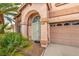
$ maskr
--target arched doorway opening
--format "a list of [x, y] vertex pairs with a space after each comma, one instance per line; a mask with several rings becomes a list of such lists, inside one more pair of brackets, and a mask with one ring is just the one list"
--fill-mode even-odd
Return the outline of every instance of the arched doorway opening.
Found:
[[35, 41], [40, 41], [40, 16], [35, 16], [32, 20], [32, 40]]
[[36, 42], [40, 42], [41, 36], [40, 38], [41, 34], [41, 27], [40, 20], [40, 16], [38, 12], [33, 12], [29, 15], [28, 19], [27, 24], [28, 22], [27, 32], [29, 39]]

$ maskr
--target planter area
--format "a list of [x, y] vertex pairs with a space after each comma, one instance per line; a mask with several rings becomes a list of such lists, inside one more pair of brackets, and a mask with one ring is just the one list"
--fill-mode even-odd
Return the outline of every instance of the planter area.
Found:
[[42, 49], [39, 43], [35, 43], [31, 41], [29, 41], [29, 39], [24, 37], [20, 34], [19, 33], [9, 32], [11, 33], [7, 32], [9, 33], [0, 34], [0, 56], [40, 56], [42, 54], [43, 48]]

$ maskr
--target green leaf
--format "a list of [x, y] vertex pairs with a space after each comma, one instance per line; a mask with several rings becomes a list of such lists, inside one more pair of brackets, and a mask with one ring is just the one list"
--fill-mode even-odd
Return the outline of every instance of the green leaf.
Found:
[[17, 15], [17, 13], [13, 13], [15, 12], [11, 13], [7, 13], [6, 15], [9, 15], [13, 16]]
[[10, 22], [10, 23], [15, 22], [11, 17], [7, 16], [4, 17]]
[[0, 33], [3, 33], [5, 28], [7, 27], [9, 23], [5, 23], [7, 24], [1, 24], [0, 27]]

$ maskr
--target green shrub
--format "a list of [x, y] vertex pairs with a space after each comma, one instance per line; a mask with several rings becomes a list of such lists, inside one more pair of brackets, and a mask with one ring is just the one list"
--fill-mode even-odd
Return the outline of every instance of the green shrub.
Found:
[[31, 45], [31, 43], [28, 39], [28, 38], [23, 37], [21, 34], [17, 33], [10, 32], [12, 33], [5, 33], [2, 37], [1, 35], [0, 42], [0, 55], [5, 56], [11, 56], [16, 54], [19, 49], [22, 49]]
[[10, 23], [5, 23], [7, 24], [0, 24], [0, 34], [4, 33], [6, 31], [4, 31], [8, 25]]

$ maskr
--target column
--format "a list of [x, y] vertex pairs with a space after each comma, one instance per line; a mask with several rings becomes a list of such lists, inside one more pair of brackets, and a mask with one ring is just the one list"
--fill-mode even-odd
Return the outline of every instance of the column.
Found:
[[24, 37], [27, 37], [27, 23], [23, 22], [21, 24], [21, 32]]
[[43, 18], [41, 21], [41, 46], [43, 47], [47, 47], [48, 43], [48, 34], [47, 30], [48, 26], [47, 28], [48, 22], [46, 18]]

